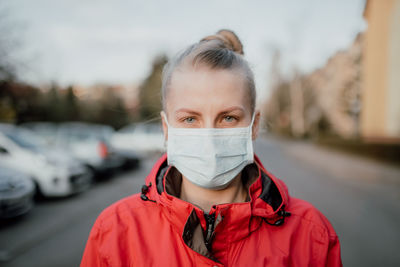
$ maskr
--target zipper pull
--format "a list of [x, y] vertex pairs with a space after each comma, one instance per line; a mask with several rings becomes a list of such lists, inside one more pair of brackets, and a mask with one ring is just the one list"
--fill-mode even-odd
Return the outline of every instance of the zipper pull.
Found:
[[211, 214], [204, 214], [204, 215], [206, 222], [206, 229], [205, 244], [208, 250], [211, 251], [212, 236], [214, 231], [215, 221], [215, 213]]

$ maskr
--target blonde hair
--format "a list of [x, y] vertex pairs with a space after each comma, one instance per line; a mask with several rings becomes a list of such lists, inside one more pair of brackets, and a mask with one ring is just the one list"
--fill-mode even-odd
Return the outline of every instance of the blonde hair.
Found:
[[202, 39], [197, 43], [193, 44], [173, 58], [164, 66], [162, 78], [162, 102], [164, 110], [171, 79], [175, 69], [186, 64], [193, 67], [200, 66], [205, 66], [212, 69], [225, 70], [238, 70], [243, 73], [246, 80], [246, 84], [249, 91], [249, 95], [251, 112], [254, 113], [256, 98], [256, 92], [253, 72], [249, 66], [248, 62], [244, 59], [243, 46], [236, 34], [232, 31], [228, 30], [220, 30], [214, 35], [208, 36]]

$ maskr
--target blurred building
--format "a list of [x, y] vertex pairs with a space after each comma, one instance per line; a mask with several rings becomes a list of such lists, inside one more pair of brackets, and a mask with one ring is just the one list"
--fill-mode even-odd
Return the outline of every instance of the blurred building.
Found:
[[[305, 114], [305, 118], [310, 130], [315, 131], [313, 124], [321, 120], [325, 121], [326, 127], [332, 133], [346, 139], [359, 137], [359, 116], [360, 112], [361, 72], [362, 58], [363, 38], [363, 34], [358, 34], [351, 46], [348, 49], [338, 52], [331, 57], [324, 66], [316, 70], [307, 76], [308, 86], [312, 88], [314, 99], [312, 106]], [[319, 116], [314, 115], [315, 109], [320, 111]]]
[[365, 44], [363, 52], [363, 73], [361, 127], [361, 134], [365, 139], [370, 140], [382, 141], [385, 140], [399, 142], [400, 138], [400, 0], [367, 0], [364, 12], [364, 17], [368, 23], [368, 27], [365, 33]]
[[266, 106], [266, 111], [267, 123], [270, 127], [270, 130], [280, 133], [288, 134], [295, 137], [300, 137], [309, 136], [313, 137], [326, 136], [337, 136], [344, 139], [350, 139], [359, 137], [359, 117], [360, 111], [361, 73], [363, 38], [363, 34], [358, 34], [349, 48], [345, 50], [339, 51], [329, 58], [325, 65], [308, 74], [304, 74], [296, 73], [293, 78], [287, 80], [283, 79], [277, 82], [269, 100]]
[[347, 49], [339, 51], [329, 58], [325, 65], [308, 74], [301, 74], [297, 73], [290, 79], [282, 79], [276, 83], [266, 107], [267, 122], [271, 131], [288, 134], [295, 137], [310, 136], [314, 137], [327, 136], [334, 136], [344, 139], [361, 139], [368, 142], [385, 143], [400, 143], [400, 0], [368, 0], [365, 5], [364, 16], [368, 26], [364, 33], [359, 33], [352, 44]]

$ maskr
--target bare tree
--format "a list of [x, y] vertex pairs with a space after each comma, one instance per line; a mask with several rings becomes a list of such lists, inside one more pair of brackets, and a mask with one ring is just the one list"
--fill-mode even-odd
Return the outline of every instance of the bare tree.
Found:
[[21, 36], [22, 28], [22, 24], [12, 19], [11, 16], [12, 11], [7, 5], [6, 7], [5, 1], [0, 0], [0, 81], [9, 80], [15, 80], [17, 76], [17, 72], [20, 65], [22, 65], [18, 58], [17, 54], [21, 49], [22, 45]]

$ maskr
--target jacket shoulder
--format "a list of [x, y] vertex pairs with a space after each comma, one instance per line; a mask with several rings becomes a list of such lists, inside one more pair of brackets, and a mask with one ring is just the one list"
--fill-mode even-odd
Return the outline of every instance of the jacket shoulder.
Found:
[[313, 228], [317, 230], [323, 235], [325, 234], [329, 236], [329, 239], [337, 238], [336, 232], [329, 221], [324, 215], [323, 213], [310, 203], [304, 200], [296, 198], [291, 197], [287, 210], [290, 212], [293, 217], [297, 217], [303, 224], [309, 224]]
[[154, 203], [149, 201], [144, 201], [140, 198], [140, 194], [135, 194], [124, 198], [112, 204], [103, 210], [98, 217], [98, 220], [105, 222], [115, 217], [119, 217], [128, 214], [131, 216], [140, 216], [141, 213], [145, 212], [150, 209], [150, 210], [154, 211], [153, 207], [158, 206]]
[[[130, 254], [127, 249], [139, 245], [137, 233], [139, 229], [146, 229], [153, 226], [153, 222], [159, 221], [160, 213], [160, 209], [156, 203], [148, 201], [144, 201], [140, 198], [140, 194], [135, 194], [120, 200], [111, 205], [101, 212], [97, 218], [90, 232], [82, 260], [81, 266], [127, 266], [119, 263], [120, 259], [114, 255]], [[120, 251], [123, 246], [123, 252]], [[131, 234], [133, 232], [136, 234]]]
[[316, 208], [310, 202], [295, 198], [290, 198], [289, 204], [287, 209], [291, 214], [291, 216], [288, 220], [288, 224], [292, 224], [292, 230], [294, 235], [303, 237], [305, 244], [308, 242], [310, 251], [310, 258], [313, 262], [312, 266], [342, 266], [340, 252], [340, 245], [338, 237], [333, 227], [326, 217]]

